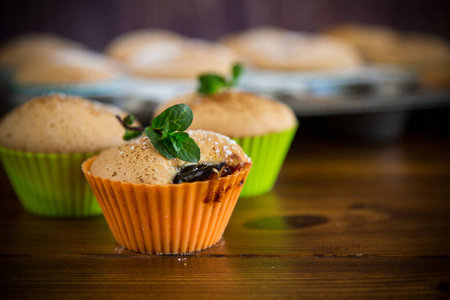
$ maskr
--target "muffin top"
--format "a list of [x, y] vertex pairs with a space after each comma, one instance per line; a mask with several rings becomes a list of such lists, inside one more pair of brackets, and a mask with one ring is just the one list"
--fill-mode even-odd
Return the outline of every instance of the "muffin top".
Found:
[[109, 43], [109, 44], [106, 48], [105, 53], [109, 56], [117, 60], [121, 61], [125, 61], [133, 54], [141, 48], [150, 45], [154, 43], [162, 42], [179, 40], [184, 39], [184, 37], [174, 32], [166, 30], [158, 29], [143, 29], [129, 32], [119, 36]]
[[418, 67], [439, 65], [443, 62], [450, 60], [450, 44], [444, 40], [429, 34], [414, 32], [402, 32], [387, 27], [370, 25], [354, 24], [343, 24], [323, 31], [327, 35], [349, 43], [357, 47], [365, 58], [372, 62], [389, 63], [407, 65]]
[[299, 70], [318, 70], [336, 68], [357, 66], [362, 63], [360, 55], [356, 48], [349, 44], [339, 40], [318, 35], [308, 33], [292, 31], [275, 27], [256, 27], [243, 32], [228, 35], [222, 38], [221, 42], [239, 54], [244, 61], [251, 66], [264, 69], [294, 71]]
[[116, 77], [120, 74], [118, 66], [111, 60], [95, 52], [75, 49], [63, 49], [54, 52], [51, 56], [42, 57], [38, 59], [30, 59], [18, 66], [14, 75], [14, 79], [17, 84], [70, 84], [89, 83], [108, 80]]
[[[107, 179], [124, 182], [152, 184], [171, 184], [176, 174], [184, 167], [193, 164], [181, 160], [177, 158], [171, 159], [167, 159], [154, 148], [147, 136], [143, 136], [138, 138], [131, 140], [119, 146], [104, 150], [100, 154], [91, 165], [90, 172], [92, 175]], [[194, 139], [201, 151], [201, 158], [197, 164], [216, 164], [224, 162], [233, 167], [237, 167], [250, 162], [250, 160], [239, 145], [234, 141], [227, 137], [220, 134], [208, 131], [198, 130], [187, 130], [188, 135]]]
[[204, 95], [196, 93], [185, 95], [162, 104], [155, 111], [156, 116], [168, 107], [178, 103], [184, 103], [191, 107], [194, 117], [190, 129], [202, 129], [217, 132], [235, 138], [240, 137], [264, 135], [289, 129], [297, 124], [296, 115], [289, 106], [276, 100], [252, 93], [248, 92], [232, 90], [222, 92], [211, 95]]
[[0, 146], [16, 150], [43, 153], [80, 153], [97, 151], [118, 145], [123, 142], [122, 137], [125, 131], [114, 115], [126, 116], [126, 113], [112, 106], [92, 101], [78, 97], [61, 94], [53, 94], [35, 98], [25, 103], [6, 114], [0, 121]]
[[63, 49], [84, 49], [85, 47], [80, 44], [60, 36], [48, 33], [30, 33], [15, 38], [4, 44], [0, 49], [0, 64], [4, 66], [15, 67], [18, 65], [31, 58], [38, 58], [52, 55], [56, 51]]
[[125, 63], [127, 70], [134, 75], [139, 77], [154, 78], [194, 78], [203, 73], [210, 73], [227, 74], [232, 66], [236, 61], [236, 57], [232, 51], [226, 47], [220, 44], [204, 40], [196, 39], [185, 39], [181, 40], [162, 41], [143, 46], [137, 51], [128, 57]]

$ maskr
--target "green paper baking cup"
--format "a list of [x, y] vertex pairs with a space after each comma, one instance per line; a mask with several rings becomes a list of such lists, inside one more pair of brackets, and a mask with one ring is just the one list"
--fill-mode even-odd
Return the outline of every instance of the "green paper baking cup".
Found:
[[248, 197], [257, 196], [268, 192], [273, 188], [287, 153], [297, 130], [298, 126], [296, 126], [285, 131], [255, 137], [233, 138], [243, 149], [246, 154], [250, 157], [253, 163], [253, 166], [241, 193], [241, 197]]
[[58, 154], [34, 153], [14, 150], [0, 147], [0, 159], [15, 191], [24, 209], [30, 213], [41, 216], [49, 217], [66, 218], [85, 217], [102, 214], [101, 210], [81, 170], [81, 163], [96, 153]]

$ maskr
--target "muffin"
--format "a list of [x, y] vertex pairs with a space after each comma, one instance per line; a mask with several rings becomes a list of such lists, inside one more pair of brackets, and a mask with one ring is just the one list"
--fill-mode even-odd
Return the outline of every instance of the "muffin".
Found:
[[321, 70], [338, 68], [359, 66], [362, 62], [361, 58], [356, 48], [349, 44], [338, 40], [317, 35], [273, 27], [257, 27], [245, 31], [227, 35], [219, 41], [237, 53], [243, 61], [253, 68], [266, 70], [289, 71], [300, 71]]
[[41, 57], [37, 59], [30, 59], [18, 66], [14, 74], [13, 81], [13, 89], [15, 93], [28, 96], [37, 96], [50, 93], [57, 92], [87, 97], [111, 95], [120, 91], [124, 86], [124, 82], [118, 65], [113, 61], [100, 54], [90, 51], [71, 49], [62, 49], [54, 52], [51, 56]]
[[124, 62], [128, 60], [131, 54], [132, 55], [142, 47], [150, 45], [154, 43], [181, 40], [185, 38], [183, 36], [171, 31], [160, 29], [142, 29], [129, 32], [119, 36], [110, 42], [105, 49], [105, 53], [112, 58], [118, 61]]
[[[187, 132], [200, 148], [201, 156], [197, 163], [188, 163], [177, 158], [168, 159], [157, 151], [147, 136], [136, 138], [121, 145], [103, 151], [97, 156], [83, 163], [82, 169], [95, 194], [112, 233], [118, 244], [131, 250], [144, 253], [161, 254], [187, 253], [207, 248], [215, 244], [221, 239], [252, 164], [239, 145], [227, 137], [216, 133], [199, 130], [188, 130]], [[185, 181], [177, 184], [183, 176], [187, 176], [192, 170], [203, 166], [211, 166], [214, 170], [201, 181]]]
[[51, 56], [56, 51], [64, 49], [85, 49], [85, 47], [76, 42], [54, 34], [48, 33], [29, 33], [14, 38], [8, 41], [0, 47], [0, 70], [3, 79], [9, 82], [13, 73], [17, 66], [18, 66], [29, 59]]
[[401, 32], [388, 27], [358, 24], [345, 24], [325, 30], [324, 34], [351, 44], [360, 50], [362, 54], [369, 62], [394, 64], [418, 68], [438, 65], [443, 61], [448, 61], [450, 58], [450, 45], [445, 41], [436, 36], [430, 34], [413, 32]]
[[125, 131], [114, 115], [125, 115], [125, 113], [117, 108], [78, 97], [60, 94], [53, 94], [32, 99], [6, 114], [0, 121], [0, 159], [18, 197], [26, 211], [37, 215], [51, 217], [83, 217], [101, 214], [101, 210], [84, 178], [80, 168], [82, 162], [103, 149], [122, 144], [122, 136]]
[[189, 94], [176, 98], [157, 107], [155, 113], [158, 114], [166, 108], [176, 103], [184, 103], [191, 107], [195, 118], [189, 129], [209, 130], [223, 134], [232, 138], [240, 145], [248, 156], [252, 159], [253, 167], [241, 195], [245, 197], [260, 195], [272, 190], [284, 160], [297, 129], [298, 125], [296, 116], [292, 109], [283, 103], [257, 94], [241, 91], [228, 90], [213, 95]]
[[148, 78], [181, 79], [195, 79], [199, 74], [212, 72], [220, 74], [227, 74], [232, 65], [236, 62], [236, 58], [233, 53], [226, 47], [217, 43], [207, 41], [198, 39], [185, 39], [181, 40], [156, 42], [142, 47], [127, 58], [125, 63], [128, 71], [132, 74], [139, 77]]

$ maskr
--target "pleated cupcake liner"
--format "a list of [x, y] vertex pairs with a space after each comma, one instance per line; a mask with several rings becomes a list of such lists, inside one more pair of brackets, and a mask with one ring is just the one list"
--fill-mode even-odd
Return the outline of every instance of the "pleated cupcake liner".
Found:
[[160, 185], [137, 184], [108, 180], [93, 175], [89, 172], [91, 164], [96, 158], [92, 158], [83, 163], [82, 169], [101, 207], [106, 220], [117, 243], [132, 251], [153, 254], [182, 254], [209, 248], [218, 242], [223, 235], [250, 170], [251, 164], [229, 176], [214, 180], [203, 181], [188, 183]]
[[234, 139], [242, 148], [247, 155], [252, 159], [253, 166], [246, 183], [241, 193], [241, 197], [250, 197], [264, 194], [272, 190], [294, 137], [298, 127], [297, 126], [281, 132], [260, 136], [253, 137], [235, 138]]
[[24, 209], [30, 213], [37, 215], [46, 217], [67, 218], [78, 218], [92, 216], [101, 214], [101, 210], [81, 170], [81, 163], [96, 153], [58, 154], [51, 154], [24, 152], [0, 147], [0, 159], [7, 175]]

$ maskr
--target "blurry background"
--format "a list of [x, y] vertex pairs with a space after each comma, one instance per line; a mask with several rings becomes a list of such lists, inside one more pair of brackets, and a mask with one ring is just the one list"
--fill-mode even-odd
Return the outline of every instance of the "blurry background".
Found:
[[2, 0], [0, 4], [0, 39], [3, 41], [16, 35], [30, 31], [51, 31], [81, 42], [97, 50], [102, 50], [111, 39], [122, 33], [141, 28], [152, 27], [170, 29], [192, 37], [216, 39], [226, 33], [261, 25], [274, 25], [284, 27], [289, 29], [314, 32], [337, 24], [349, 22], [358, 22], [390, 26], [402, 30], [424, 31], [450, 38], [450, 1], [442, 0], [417, 1], [403, 0], [319, 0], [315, 1], [307, 0], [63, 0]]
[[[434, 34], [446, 40], [450, 40], [450, 1], [441, 0], [421, 1], [393, 0], [347, 0], [343, 1], [321, 0], [151, 0], [144, 1], [132, 0], [67, 0], [63, 1], [51, 0], [2, 0], [0, 4], [0, 42], [5, 42], [18, 35], [30, 32], [52, 32], [81, 43], [93, 50], [102, 52], [110, 41], [121, 34], [137, 29], [148, 28], [158, 28], [171, 30], [190, 37], [215, 40], [228, 33], [263, 25], [271, 25], [298, 31], [317, 32], [336, 25], [352, 22], [386, 26], [395, 30], [424, 32]], [[445, 122], [449, 116], [448, 110], [450, 100], [446, 90], [438, 93], [427, 94], [417, 102], [414, 93], [395, 98], [399, 105], [390, 104], [382, 109], [362, 110], [343, 109], [339, 110], [327, 110], [327, 103], [311, 112], [310, 106], [303, 104], [316, 100], [306, 97], [300, 105], [291, 99], [285, 99], [287, 103], [296, 106], [296, 112], [301, 119], [303, 132], [309, 132], [334, 136], [340, 135], [352, 138], [382, 141], [390, 141], [401, 137], [405, 130], [413, 131], [422, 130], [429, 131], [433, 134], [448, 135]], [[346, 107], [337, 102], [336, 108]], [[3, 106], [2, 113], [10, 109]], [[422, 104], [429, 99], [429, 103]]]

